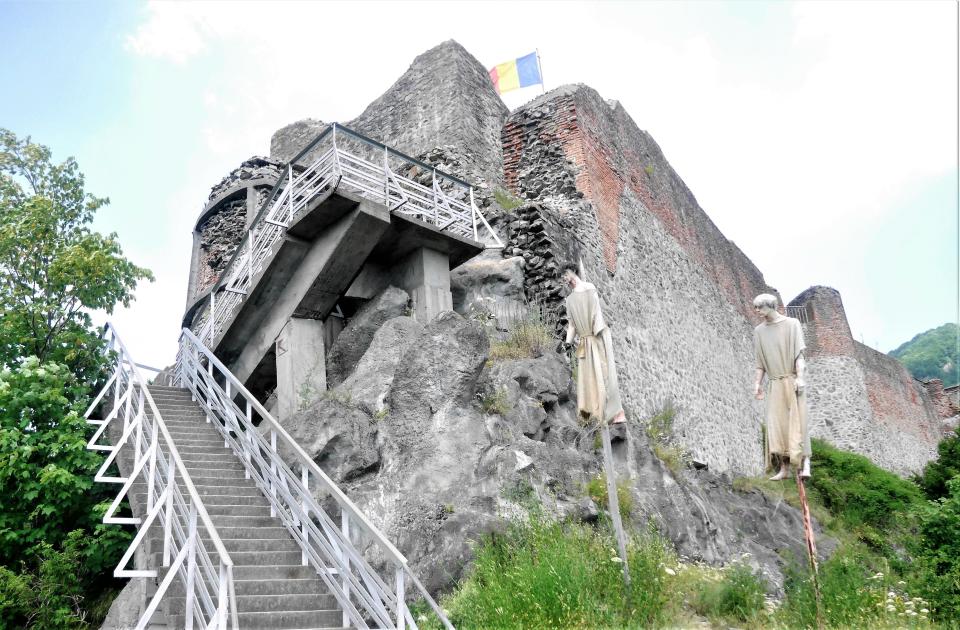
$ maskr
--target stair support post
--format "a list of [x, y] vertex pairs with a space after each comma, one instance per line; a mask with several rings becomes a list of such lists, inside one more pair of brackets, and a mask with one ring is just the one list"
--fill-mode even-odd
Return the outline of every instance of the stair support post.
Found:
[[271, 503], [271, 517], [276, 517], [277, 515], [276, 509], [277, 495], [276, 481], [277, 473], [276, 459], [277, 445], [277, 436], [275, 430], [271, 430], [271, 450], [273, 454], [271, 458], [270, 467], [271, 474], [270, 479], [270, 490], [273, 500]]
[[174, 517], [173, 506], [173, 497], [176, 480], [175, 474], [176, 468], [172, 452], [168, 457], [168, 466], [167, 491], [165, 511], [164, 526], [163, 553], [163, 566], [169, 568], [170, 564], [172, 533], [172, 522]]
[[[348, 601], [350, 597], [350, 586], [349, 581], [346, 576], [350, 573], [349, 565], [351, 560], [346, 552], [341, 548], [337, 550], [341, 560], [341, 567], [344, 572], [341, 578], [341, 587]], [[349, 514], [345, 511], [341, 509], [341, 530], [344, 538], [345, 544], [349, 544], [350, 538], [350, 531]], [[342, 615], [342, 623], [344, 628], [348, 628], [351, 622], [345, 608]]]
[[301, 500], [301, 508], [304, 514], [304, 521], [301, 522], [301, 531], [303, 539], [303, 544], [301, 550], [301, 560], [302, 566], [308, 566], [308, 559], [306, 549], [309, 538], [309, 533], [306, 521], [310, 519], [307, 498], [309, 495], [309, 472], [306, 466], [301, 463], [301, 481], [303, 488], [304, 495]]
[[147, 513], [151, 511], [154, 505], [155, 498], [156, 462], [159, 449], [158, 422], [154, 417], [151, 432], [150, 444], [151, 448], [150, 455], [148, 462], [148, 474]]
[[195, 600], [196, 556], [197, 518], [196, 504], [191, 501], [188, 521], [187, 554], [187, 572], [185, 616], [185, 630], [193, 630]]
[[245, 416], [246, 416], [247, 429], [245, 432], [245, 438], [248, 442], [248, 447], [245, 453], [247, 464], [244, 468], [245, 479], [249, 480], [251, 478], [250, 469], [252, 466], [251, 453], [253, 448], [252, 423], [252, 408], [249, 400], [246, 400]]
[[403, 567], [397, 566], [395, 571], [396, 575], [396, 587], [397, 609], [397, 619], [396, 626], [397, 630], [405, 630], [405, 617], [404, 613], [405, 603], [405, 588]]

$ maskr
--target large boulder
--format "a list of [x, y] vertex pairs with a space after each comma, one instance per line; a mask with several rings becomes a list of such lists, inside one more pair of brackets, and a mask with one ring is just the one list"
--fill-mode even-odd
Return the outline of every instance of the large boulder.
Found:
[[[270, 145], [270, 158], [278, 162], [286, 163], [298, 154], [303, 148], [323, 131], [326, 125], [323, 121], [307, 118], [287, 125], [279, 129], [272, 135]], [[303, 164], [307, 164], [320, 155], [314, 150], [299, 162]]]
[[519, 257], [502, 258], [497, 251], [489, 250], [451, 271], [451, 288], [454, 310], [466, 316], [471, 310], [487, 310], [496, 315], [502, 311], [509, 312], [524, 310], [524, 291], [523, 258]]
[[360, 308], [334, 341], [326, 357], [328, 387], [333, 387], [343, 382], [355, 368], [370, 345], [376, 332], [387, 320], [407, 314], [409, 305], [409, 295], [401, 289], [390, 286]]
[[350, 397], [353, 403], [370, 415], [382, 414], [388, 411], [386, 398], [393, 382], [396, 369], [404, 354], [419, 337], [425, 327], [410, 316], [401, 316], [386, 321], [374, 335], [369, 346], [352, 373], [337, 389]]

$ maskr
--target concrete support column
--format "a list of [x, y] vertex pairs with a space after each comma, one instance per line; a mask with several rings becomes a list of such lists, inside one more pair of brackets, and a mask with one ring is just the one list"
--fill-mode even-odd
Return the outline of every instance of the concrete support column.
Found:
[[311, 402], [319, 397], [326, 389], [324, 326], [321, 320], [290, 318], [282, 329], [276, 340], [277, 406], [277, 418], [282, 421], [304, 408]]
[[450, 271], [448, 255], [429, 248], [417, 248], [394, 271], [394, 284], [408, 292], [413, 302], [415, 318], [422, 323], [428, 323], [441, 312], [453, 309], [450, 285]]

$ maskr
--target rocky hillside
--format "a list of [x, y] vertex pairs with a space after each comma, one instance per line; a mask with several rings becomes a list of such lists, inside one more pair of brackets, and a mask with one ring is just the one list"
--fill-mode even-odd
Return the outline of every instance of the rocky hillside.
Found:
[[[580, 425], [576, 418], [571, 375], [567, 358], [548, 347], [536, 347], [496, 329], [495, 319], [449, 312], [424, 325], [403, 314], [405, 295], [391, 287], [351, 321], [330, 350], [331, 370], [339, 374], [339, 383], [313, 404], [284, 423], [289, 432], [395, 542], [431, 591], [451, 589], [472, 559], [472, 545], [485, 532], [500, 530], [535, 501], [553, 516], [595, 522], [601, 508], [589, 497], [586, 484], [600, 473], [601, 457], [597, 429]], [[735, 493], [729, 477], [692, 467], [681, 458], [672, 461], [663, 434], [650, 437], [642, 424], [632, 423], [614, 433], [614, 453], [619, 473], [633, 499], [632, 526], [641, 527], [651, 520], [686, 557], [722, 564], [749, 554], [752, 565], [765, 573], [776, 589], [783, 584], [783, 550], [802, 558], [804, 551], [800, 512], [757, 491]], [[820, 551], [828, 553], [833, 545], [826, 539]]]

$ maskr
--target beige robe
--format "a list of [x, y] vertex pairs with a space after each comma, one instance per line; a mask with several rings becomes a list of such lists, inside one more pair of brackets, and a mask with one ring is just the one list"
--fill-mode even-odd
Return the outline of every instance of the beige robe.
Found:
[[763, 322], [754, 329], [754, 341], [757, 367], [764, 370], [768, 379], [766, 398], [767, 404], [767, 436], [768, 454], [789, 457], [792, 462], [799, 464], [802, 457], [811, 455], [805, 394], [796, 392], [796, 360], [805, 348], [801, 324], [795, 318], [784, 318], [774, 323]]
[[576, 349], [577, 362], [577, 397], [579, 414], [582, 421], [595, 422], [602, 420], [609, 422], [622, 411], [610, 331], [604, 321], [596, 288], [591, 283], [581, 282], [582, 289], [573, 291], [566, 299], [567, 318], [580, 338]]

